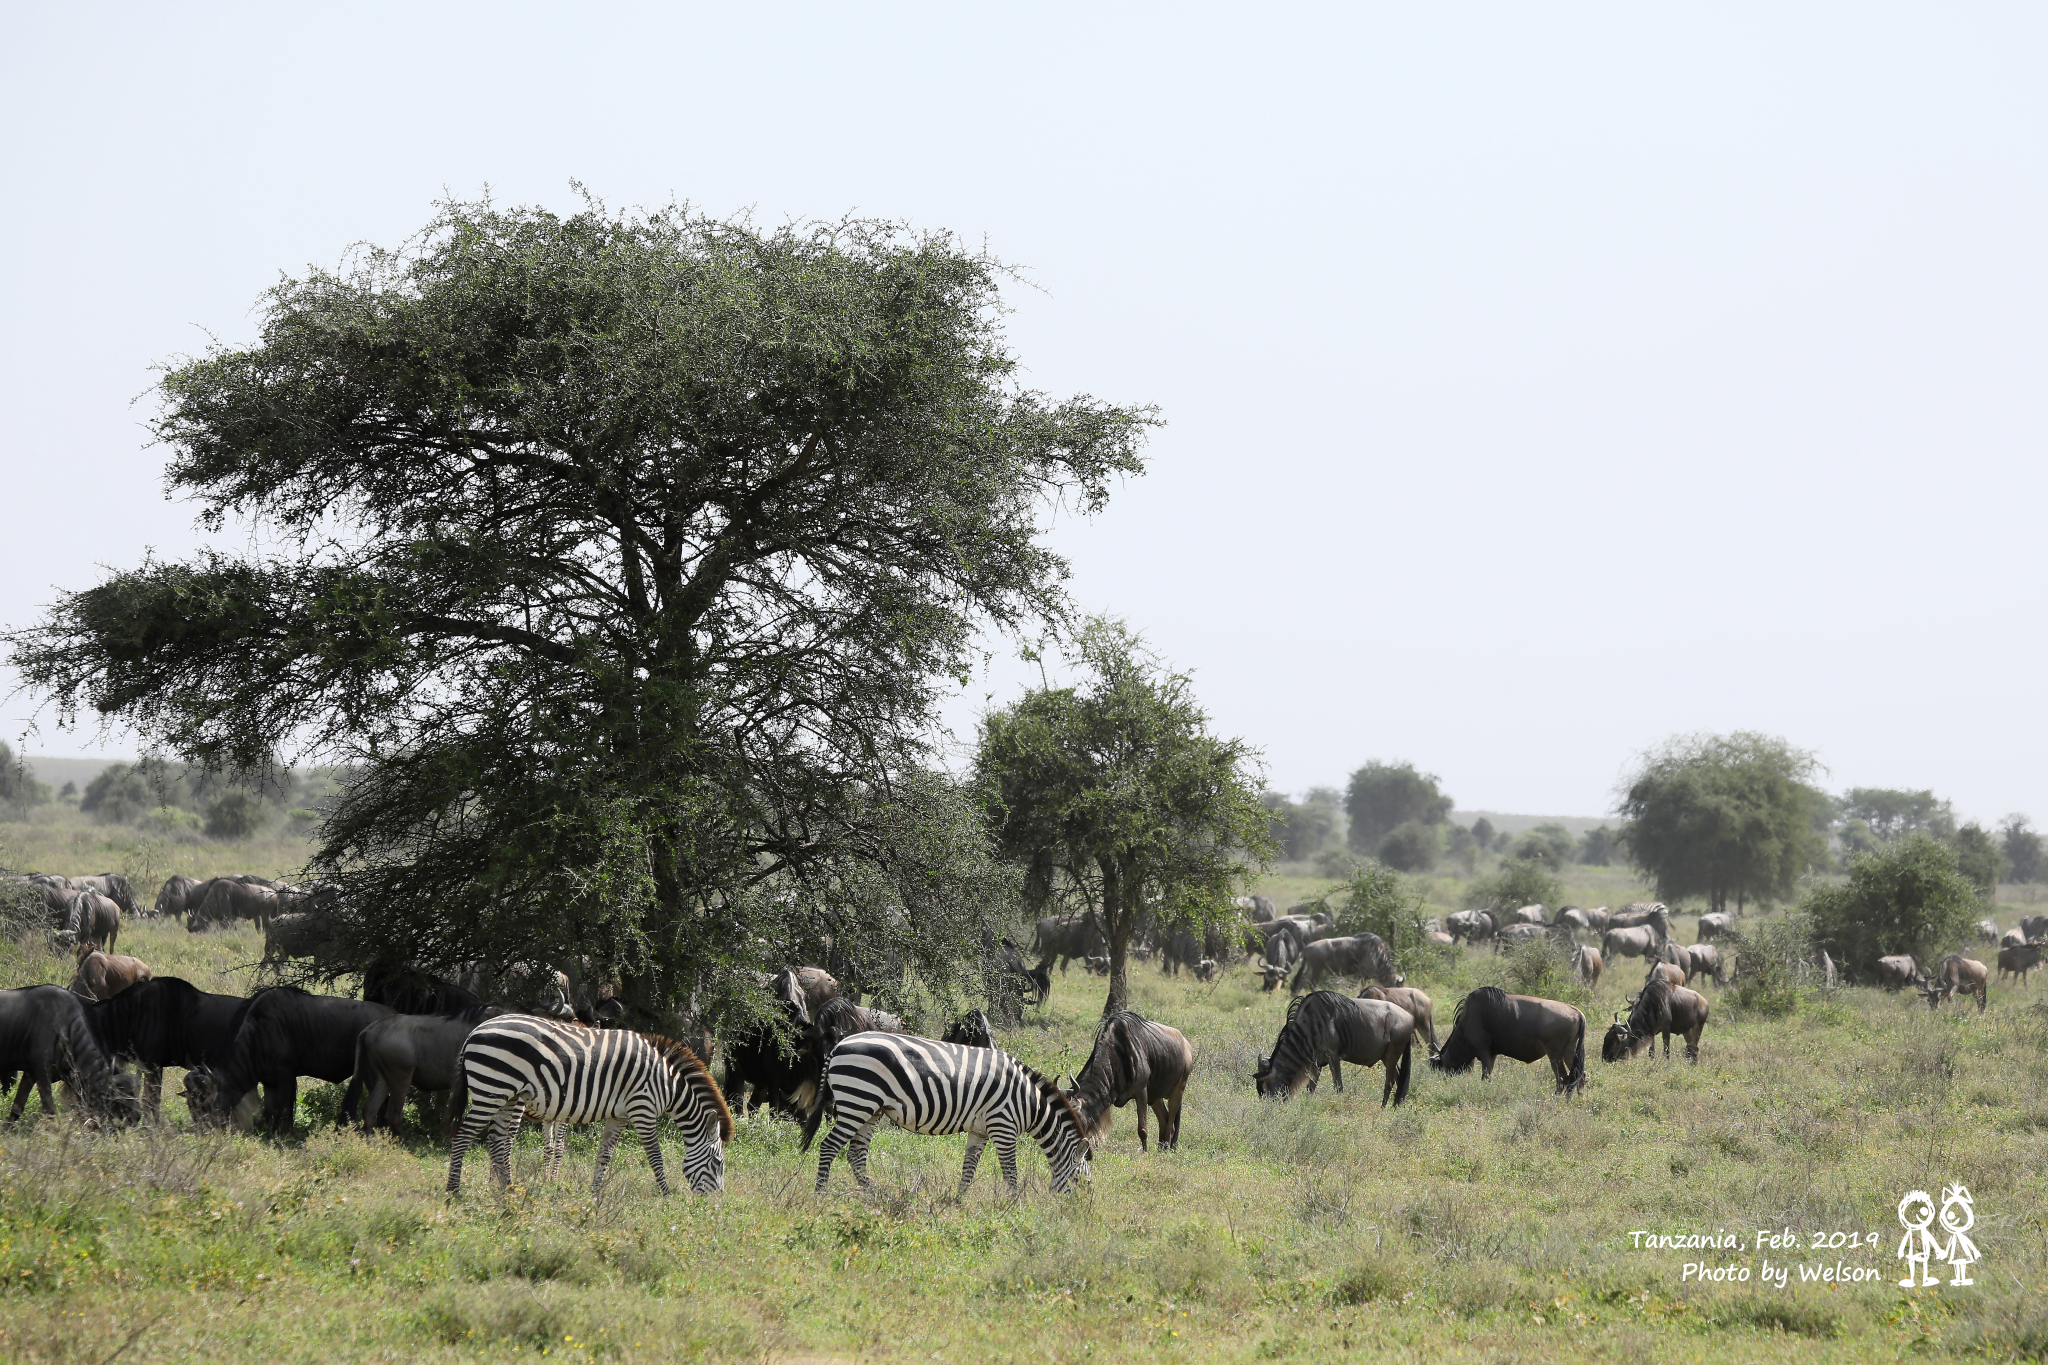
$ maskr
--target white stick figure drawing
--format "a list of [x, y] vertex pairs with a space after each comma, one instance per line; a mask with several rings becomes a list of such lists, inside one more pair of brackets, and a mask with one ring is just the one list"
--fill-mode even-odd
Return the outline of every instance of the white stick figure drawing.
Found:
[[1944, 1187], [1940, 1222], [1953, 1235], [1941, 1255], [1955, 1267], [1950, 1286], [1966, 1286], [1975, 1283], [1968, 1276], [1969, 1265], [1982, 1256], [1966, 1233], [1974, 1224], [1974, 1209], [1969, 1191], [1959, 1184]]
[[[1914, 1266], [1917, 1261], [1921, 1278], [1919, 1287], [1936, 1286], [1939, 1282], [1931, 1273], [1930, 1259], [1940, 1250], [1930, 1230], [1935, 1217], [1935, 1204], [1926, 1191], [1912, 1190], [1903, 1197], [1898, 1207], [1898, 1217], [1906, 1231], [1896, 1255], [1907, 1260], [1907, 1277], [1900, 1282], [1900, 1287], [1915, 1287]], [[1917, 1205], [1916, 1217], [1908, 1218], [1908, 1209]]]

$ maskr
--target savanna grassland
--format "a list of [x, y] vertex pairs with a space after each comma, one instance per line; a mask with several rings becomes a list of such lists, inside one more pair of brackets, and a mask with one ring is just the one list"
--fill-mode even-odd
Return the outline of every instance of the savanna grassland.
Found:
[[[859, 1197], [842, 1162], [821, 1199], [792, 1125], [760, 1115], [738, 1128], [722, 1197], [661, 1199], [628, 1143], [600, 1200], [587, 1192], [595, 1141], [581, 1136], [559, 1184], [541, 1181], [536, 1129], [517, 1148], [514, 1193], [501, 1208], [475, 1155], [461, 1199], [444, 1196], [445, 1147], [430, 1138], [367, 1141], [326, 1127], [338, 1089], [305, 1086], [300, 1134], [282, 1145], [192, 1131], [175, 1099], [165, 1127], [93, 1135], [66, 1121], [28, 1121], [0, 1143], [0, 1358], [28, 1361], [474, 1360], [529, 1355], [612, 1360], [1318, 1360], [1346, 1354], [1421, 1360], [1868, 1360], [1950, 1352], [1999, 1359], [2048, 1351], [2048, 984], [1994, 990], [1988, 1014], [1858, 988], [1804, 996], [1791, 1019], [1746, 1018], [1717, 990], [1701, 1063], [1599, 1063], [1597, 1033], [1637, 974], [1613, 972], [1591, 1005], [1590, 1086], [1571, 1102], [1555, 1098], [1546, 1068], [1503, 1063], [1492, 1081], [1432, 1074], [1418, 1058], [1409, 1104], [1382, 1111], [1376, 1071], [1284, 1104], [1256, 1101], [1248, 1079], [1286, 1005], [1240, 965], [1212, 986], [1135, 968], [1136, 1006], [1186, 1032], [1199, 1053], [1179, 1152], [1140, 1154], [1125, 1110], [1079, 1194], [1051, 1196], [1041, 1156], [1026, 1151], [1022, 1201], [1007, 1199], [991, 1157], [964, 1202], [953, 1197], [963, 1141], [881, 1133], [874, 1144], [875, 1191]], [[1976, 1198], [1977, 1290], [1898, 1291], [1894, 1207], [1902, 1191], [1959, 1182]], [[1876, 1235], [1875, 1251], [1767, 1252], [1774, 1263], [1871, 1265], [1875, 1285], [1697, 1285], [1680, 1279], [1687, 1260], [1755, 1266], [1757, 1229]], [[247, 989], [257, 936], [136, 924], [120, 946], [209, 990]], [[1046, 1072], [1070, 1072], [1085, 1056], [1103, 985], [1075, 968], [1002, 1044]], [[1461, 992], [1505, 973], [1505, 959], [1469, 951], [1410, 970], [1438, 1002], [1441, 1033]], [[68, 964], [34, 943], [0, 947], [5, 983], [68, 979]], [[1633, 1231], [1735, 1234], [1737, 1252], [1638, 1251]], [[1575, 869], [1566, 880], [1575, 900], [1618, 903], [1634, 894], [1621, 871]], [[1289, 879], [1272, 888], [1289, 900], [1311, 888]]]

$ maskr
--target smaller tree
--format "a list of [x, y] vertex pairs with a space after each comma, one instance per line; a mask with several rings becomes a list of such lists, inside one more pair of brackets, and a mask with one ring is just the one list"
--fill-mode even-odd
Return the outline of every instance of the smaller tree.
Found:
[[1418, 771], [1411, 762], [1389, 763], [1374, 760], [1351, 774], [1346, 800], [1351, 847], [1362, 853], [1373, 853], [1398, 826], [1410, 821], [1433, 825], [1444, 823], [1454, 802], [1440, 791], [1438, 777]]
[[1889, 842], [1913, 833], [1926, 833], [1943, 838], [1953, 832], [1955, 823], [1950, 803], [1936, 797], [1931, 790], [1855, 788], [1847, 792], [1842, 803], [1842, 814], [1846, 819], [1863, 821], [1879, 841]]
[[1481, 851], [1492, 851], [1496, 836], [1495, 828], [1487, 817], [1481, 816], [1474, 821], [1469, 830], [1476, 844]]
[[2014, 813], [2004, 818], [2000, 825], [2001, 848], [2012, 880], [2021, 883], [2040, 881], [2048, 858], [2044, 856], [2044, 843], [2041, 835], [2031, 829], [2029, 818], [2025, 814]]
[[1964, 941], [1982, 908], [1975, 886], [1958, 871], [1954, 849], [1922, 833], [1901, 838], [1851, 862], [1846, 884], [1818, 887], [1807, 896], [1803, 909], [1814, 943], [1827, 951], [1842, 968], [1862, 980], [1872, 979], [1878, 957], [1907, 953], [1924, 962]]
[[1541, 861], [1510, 857], [1494, 875], [1474, 882], [1468, 891], [1467, 899], [1478, 907], [1501, 911], [1509, 911], [1532, 903], [1554, 908], [1562, 901], [1562, 884]]
[[1409, 820], [1398, 826], [1381, 842], [1377, 860], [1398, 871], [1412, 873], [1427, 872], [1434, 868], [1442, 850], [1437, 827], [1418, 820]]
[[51, 787], [36, 778], [25, 762], [17, 759], [9, 745], [0, 741], [0, 806], [19, 813], [37, 805], [48, 804], [52, 798]]
[[1604, 825], [1586, 833], [1579, 841], [1574, 854], [1574, 860], [1584, 865], [1605, 867], [1611, 865], [1621, 852], [1620, 842], [1615, 832]]
[[1388, 945], [1398, 970], [1413, 962], [1427, 942], [1421, 912], [1423, 898], [1395, 869], [1376, 861], [1368, 861], [1353, 869], [1346, 885], [1323, 897], [1319, 904], [1331, 909], [1338, 934], [1374, 933]]
[[1792, 895], [1797, 878], [1823, 856], [1826, 842], [1816, 825], [1825, 800], [1808, 782], [1818, 766], [1814, 756], [1774, 737], [1741, 731], [1732, 735], [1684, 735], [1647, 754], [1620, 793], [1619, 811], [1629, 819], [1624, 831], [1633, 861], [1653, 878], [1659, 899], [1672, 902], [1695, 896], [1707, 896], [1714, 911], [1741, 910], [1748, 900], [1775, 901]]
[[1555, 843], [1534, 830], [1525, 833], [1516, 840], [1510, 852], [1510, 860], [1538, 863], [1552, 872], [1560, 870], [1564, 862]]
[[1973, 822], [1961, 826], [1947, 841], [1956, 852], [1958, 871], [1975, 885], [1984, 896], [1990, 897], [2004, 874], [2004, 858], [1998, 846], [1989, 833]]
[[104, 769], [88, 783], [81, 797], [80, 809], [103, 823], [132, 823], [162, 803], [146, 777], [136, 766], [125, 763], [114, 763]]

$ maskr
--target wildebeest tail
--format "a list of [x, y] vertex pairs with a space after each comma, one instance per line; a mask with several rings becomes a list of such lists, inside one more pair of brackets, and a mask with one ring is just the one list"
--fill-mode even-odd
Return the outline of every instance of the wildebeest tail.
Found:
[[1581, 1015], [1571, 1067], [1565, 1079], [1564, 1092], [1569, 1095], [1583, 1089], [1586, 1083], [1585, 1040], [1585, 1021]]
[[1393, 1105], [1397, 1107], [1402, 1104], [1408, 1094], [1411, 1072], [1411, 1064], [1414, 1038], [1412, 1032], [1404, 1047], [1398, 1070], [1396, 1087], [1393, 1097]]
[[804, 1122], [799, 1151], [807, 1152], [811, 1147], [826, 1111], [829, 1107], [829, 1084], [826, 1078], [821, 1076]]

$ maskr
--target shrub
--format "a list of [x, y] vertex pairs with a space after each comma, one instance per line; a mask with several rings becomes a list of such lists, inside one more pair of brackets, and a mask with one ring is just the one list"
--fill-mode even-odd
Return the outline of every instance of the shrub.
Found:
[[234, 841], [246, 839], [256, 833], [263, 823], [265, 813], [263, 804], [259, 798], [247, 792], [230, 792], [212, 805], [206, 813], [205, 832], [210, 838]]
[[1379, 862], [1400, 872], [1425, 872], [1434, 868], [1441, 851], [1436, 827], [1412, 820], [1399, 825], [1382, 843], [1378, 853]]
[[131, 823], [160, 804], [158, 797], [141, 771], [133, 765], [115, 762], [103, 770], [85, 788], [80, 801], [80, 810], [105, 823]]
[[1387, 943], [1397, 968], [1413, 961], [1427, 941], [1420, 911], [1423, 899], [1398, 872], [1379, 861], [1369, 861], [1354, 868], [1346, 886], [1324, 898], [1322, 903], [1337, 902], [1333, 914], [1338, 933], [1345, 935], [1373, 932]]
[[1539, 904], [1556, 907], [1563, 896], [1561, 883], [1541, 862], [1511, 857], [1494, 876], [1474, 882], [1467, 899], [1480, 906], [1500, 910], [1512, 910], [1524, 905]]
[[1563, 1001], [1590, 1013], [1593, 998], [1578, 978], [1566, 949], [1556, 939], [1546, 936], [1515, 945], [1504, 954], [1503, 987], [1512, 993]]
[[1808, 895], [1803, 908], [1815, 944], [1827, 951], [1841, 968], [1866, 981], [1873, 975], [1877, 958], [1900, 953], [1927, 959], [1964, 940], [1982, 909], [1975, 887], [1957, 868], [1955, 851], [1932, 836], [1911, 835], [1852, 860], [1845, 885], [1818, 887]]
[[1791, 1013], [1798, 1005], [1796, 962], [1811, 952], [1812, 940], [1808, 925], [1794, 915], [1750, 925], [1746, 931], [1732, 930], [1727, 933], [1728, 949], [1734, 970], [1734, 999], [1741, 1009], [1775, 1017]]

